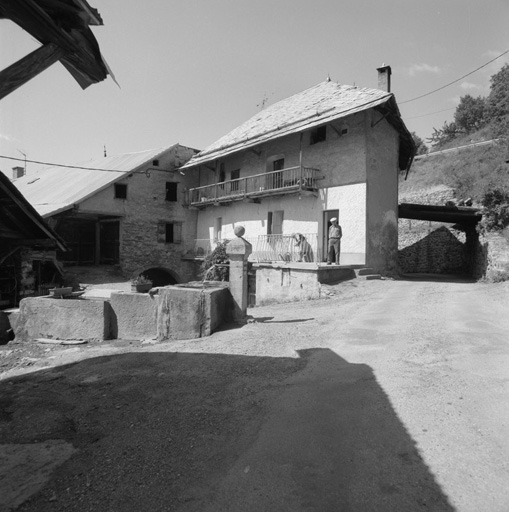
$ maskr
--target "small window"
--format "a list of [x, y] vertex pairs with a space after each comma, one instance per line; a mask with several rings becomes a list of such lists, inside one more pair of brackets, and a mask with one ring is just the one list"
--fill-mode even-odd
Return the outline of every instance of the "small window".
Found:
[[310, 140], [310, 145], [325, 141], [326, 139], [326, 127], [325, 125], [317, 128], [311, 131]]
[[163, 243], [167, 243], [180, 244], [182, 240], [182, 223], [180, 222], [169, 223], [163, 222], [158, 222], [158, 242]]
[[231, 187], [231, 191], [235, 191], [239, 189], [239, 182], [237, 181], [232, 181], [234, 180], [236, 180], [240, 178], [240, 169], [235, 170], [231, 171], [231, 174], [230, 179], [232, 180]]
[[340, 131], [341, 135], [345, 135], [349, 133], [348, 127], [342, 127]]
[[160, 160], [157, 159], [153, 160], [152, 164], [154, 167], [158, 167], [159, 165], [159, 161]]
[[127, 199], [127, 184], [115, 184], [115, 198], [120, 199]]
[[175, 202], [178, 200], [177, 195], [177, 191], [178, 183], [174, 182], [166, 182], [166, 193], [165, 200], [168, 201]]

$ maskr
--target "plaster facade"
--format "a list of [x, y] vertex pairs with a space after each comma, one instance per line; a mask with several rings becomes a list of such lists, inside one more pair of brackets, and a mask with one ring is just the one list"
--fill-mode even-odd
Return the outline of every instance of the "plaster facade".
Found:
[[269, 215], [282, 211], [281, 234], [301, 233], [308, 237], [314, 237], [318, 252], [318, 262], [326, 260], [326, 237], [327, 225], [324, 212], [337, 210], [343, 231], [341, 251], [343, 264], [366, 264], [379, 271], [395, 268], [397, 261], [397, 197], [399, 140], [397, 131], [377, 112], [367, 110], [326, 125], [326, 139], [311, 145], [312, 129], [267, 142], [252, 150], [240, 151], [217, 161], [212, 165], [199, 167], [197, 171], [201, 186], [227, 181], [235, 177], [244, 178], [272, 171], [271, 165], [274, 159], [284, 159], [284, 168], [302, 166], [318, 169], [318, 190], [316, 194], [281, 194], [260, 198], [258, 202], [244, 201], [205, 207], [198, 212], [197, 238], [203, 240], [232, 239], [235, 225], [241, 224], [246, 230], [245, 238], [252, 243], [254, 238], [269, 234]]

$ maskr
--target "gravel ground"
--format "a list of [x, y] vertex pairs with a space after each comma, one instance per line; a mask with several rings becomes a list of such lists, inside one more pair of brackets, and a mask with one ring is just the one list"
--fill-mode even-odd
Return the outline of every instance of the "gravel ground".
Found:
[[509, 286], [505, 283], [491, 285], [454, 280], [420, 280], [350, 281], [328, 289], [330, 299], [250, 309], [250, 321], [244, 326], [229, 326], [205, 339], [150, 344], [135, 340], [108, 342], [69, 347], [9, 343], [0, 350], [0, 510], [41, 511], [337, 511], [411, 511], [415, 510], [508, 512], [509, 508], [509, 341]]

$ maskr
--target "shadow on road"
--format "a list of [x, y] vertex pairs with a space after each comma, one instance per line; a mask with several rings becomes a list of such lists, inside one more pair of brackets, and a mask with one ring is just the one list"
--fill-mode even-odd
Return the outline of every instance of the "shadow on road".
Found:
[[[72, 510], [117, 511], [278, 511], [376, 511], [453, 510], [420, 455], [418, 449], [367, 365], [349, 363], [326, 348], [301, 351], [298, 358], [280, 358], [178, 353], [134, 353], [100, 357], [1, 381], [0, 443], [30, 445], [59, 440], [73, 445], [78, 451], [53, 472], [44, 487], [17, 510], [38, 512]], [[18, 477], [13, 469], [0, 468], [0, 480], [14, 490], [26, 480], [31, 468], [26, 466]], [[14, 491], [3, 498], [14, 500]]]
[[398, 279], [400, 280], [417, 281], [444, 282], [467, 283], [473, 283], [477, 281], [470, 276], [461, 274], [442, 274], [420, 273], [406, 273], [400, 275]]

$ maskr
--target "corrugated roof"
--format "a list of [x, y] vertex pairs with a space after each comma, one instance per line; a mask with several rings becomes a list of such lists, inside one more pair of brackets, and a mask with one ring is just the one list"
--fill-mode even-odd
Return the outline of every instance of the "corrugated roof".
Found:
[[216, 159], [270, 140], [294, 133], [345, 117], [364, 110], [382, 105], [393, 99], [393, 94], [377, 89], [360, 88], [353, 86], [343, 85], [330, 81], [325, 81], [311, 88], [276, 103], [259, 112], [250, 119], [206, 148], [181, 168], [187, 168]]
[[127, 174], [131, 173], [145, 163], [156, 158], [176, 145], [169, 147], [107, 157], [87, 161], [78, 165], [82, 167], [100, 170], [81, 169], [66, 167], [51, 167], [12, 181], [17, 188], [42, 217], [47, 217], [71, 208], [101, 190], [121, 179]]

